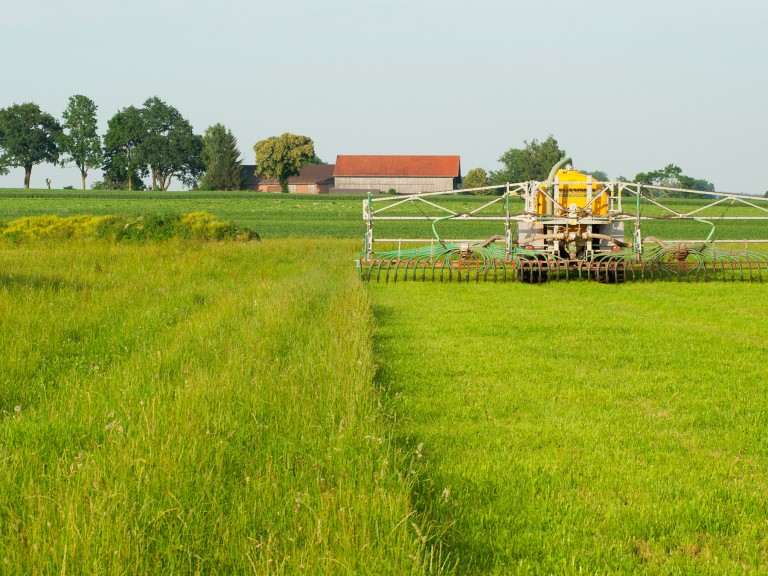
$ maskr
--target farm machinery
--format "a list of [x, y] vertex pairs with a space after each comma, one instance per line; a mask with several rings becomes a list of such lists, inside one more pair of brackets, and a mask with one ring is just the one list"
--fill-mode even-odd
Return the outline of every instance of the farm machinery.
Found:
[[[363, 202], [363, 216], [366, 227], [364, 246], [356, 264], [363, 280], [391, 282], [404, 281], [519, 281], [530, 284], [564, 280], [586, 280], [607, 283], [668, 280], [683, 282], [735, 281], [768, 282], [768, 199], [738, 194], [693, 190], [621, 181], [603, 182], [573, 168], [569, 157], [554, 165], [547, 179], [464, 190], [382, 197], [368, 196]], [[374, 227], [387, 226], [391, 233], [382, 237], [374, 235]], [[722, 230], [732, 238], [721, 238], [715, 230]], [[430, 237], [422, 233], [428, 226]]]

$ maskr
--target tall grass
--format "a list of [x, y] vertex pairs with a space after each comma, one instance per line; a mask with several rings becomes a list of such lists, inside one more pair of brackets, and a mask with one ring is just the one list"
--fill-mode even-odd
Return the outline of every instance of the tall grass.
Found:
[[410, 460], [392, 444], [387, 402], [373, 386], [372, 321], [367, 294], [350, 265], [330, 242], [308, 240], [251, 244], [168, 243], [143, 246], [80, 241], [0, 247], [0, 509], [0, 571], [16, 574], [342, 573], [367, 574], [427, 572], [435, 559], [425, 542], [429, 526], [410, 505]]
[[400, 419], [398, 441], [423, 455], [424, 468], [417, 491], [417, 508], [443, 529], [434, 529], [463, 574], [564, 573], [764, 573], [768, 571], [768, 380], [764, 369], [768, 350], [768, 326], [764, 320], [768, 297], [760, 284], [694, 285], [666, 284], [611, 286], [578, 283], [543, 285], [438, 285], [413, 283], [371, 287], [378, 325], [376, 351], [382, 366], [377, 379], [392, 392]]

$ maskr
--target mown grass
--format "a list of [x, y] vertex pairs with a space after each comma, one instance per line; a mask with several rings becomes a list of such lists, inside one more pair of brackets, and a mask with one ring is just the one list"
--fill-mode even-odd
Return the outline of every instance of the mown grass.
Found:
[[412, 283], [371, 287], [377, 321], [376, 353], [381, 365], [377, 381], [396, 398], [399, 441], [426, 463], [415, 506], [442, 528], [435, 531], [463, 574], [564, 573], [735, 573], [768, 571], [768, 436], [768, 387], [765, 375], [768, 327], [763, 320], [768, 298], [760, 285], [689, 285], [667, 284], [612, 286], [589, 284], [447, 286]]
[[132, 245], [79, 241], [0, 245], [0, 572], [12, 574], [171, 574], [424, 573], [439, 559], [425, 544], [428, 525], [410, 505], [410, 461], [392, 442], [387, 399], [373, 388], [372, 319], [367, 292], [340, 251], [354, 253], [352, 246], [315, 239], [244, 244], [176, 242]]

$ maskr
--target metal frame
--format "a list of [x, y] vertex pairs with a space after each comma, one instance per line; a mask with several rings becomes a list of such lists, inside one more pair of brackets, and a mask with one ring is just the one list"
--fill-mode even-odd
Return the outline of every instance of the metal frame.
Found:
[[[512, 237], [512, 222], [545, 223], [551, 225], [579, 224], [588, 226], [613, 222], [635, 222], [634, 247], [639, 260], [643, 245], [648, 243], [641, 233], [642, 221], [661, 220], [685, 220], [709, 222], [720, 221], [768, 221], [768, 199], [754, 196], [721, 192], [708, 192], [619, 181], [601, 182], [603, 189], [595, 195], [591, 178], [587, 181], [588, 208], [602, 195], [608, 195], [608, 214], [604, 216], [579, 215], [560, 204], [560, 186], [564, 184], [585, 184], [581, 182], [571, 182], [555, 180], [550, 184], [551, 194], [543, 182], [531, 181], [468, 189], [396, 196], [374, 197], [370, 195], [363, 202], [363, 216], [366, 226], [363, 260], [370, 261], [374, 256], [374, 244], [378, 242], [422, 243], [447, 242], [438, 238], [404, 239], [376, 238], [374, 234], [374, 221], [435, 221], [445, 219], [468, 221], [495, 221], [504, 222], [504, 236], [491, 242], [504, 242], [506, 256], [510, 257], [514, 241]], [[464, 214], [439, 204], [439, 198], [469, 192], [494, 191], [500, 189], [503, 193]], [[712, 199], [708, 204], [683, 211], [665, 205], [663, 201], [681, 199], [670, 195], [685, 193]], [[759, 215], [720, 215], [702, 214], [709, 209], [723, 205], [727, 202], [748, 207], [763, 213]], [[560, 210], [568, 212], [568, 216], [543, 216], [536, 213], [536, 196], [543, 193]], [[413, 215], [388, 215], [384, 213], [398, 206], [416, 202], [437, 211], [431, 214]], [[511, 214], [509, 200], [513, 197], [520, 197], [524, 203], [524, 210]], [[644, 200], [662, 211], [660, 215], [643, 215], [641, 205]], [[718, 243], [768, 243], [768, 227], [765, 240], [746, 240], [742, 238], [730, 240], [717, 240]], [[503, 215], [483, 215], [488, 208], [499, 203], [505, 203]], [[623, 197], [635, 196], [635, 212], [625, 211]], [[449, 240], [456, 243], [480, 241], [479, 239]]]
[[[556, 177], [548, 182], [530, 181], [471, 189], [392, 196], [368, 197], [363, 203], [363, 218], [366, 224], [365, 243], [357, 263], [362, 279], [389, 282], [416, 280], [429, 281], [517, 281], [536, 283], [565, 280], [593, 280], [605, 283], [672, 281], [682, 282], [741, 281], [768, 283], [768, 251], [750, 251], [750, 247], [760, 243], [768, 245], [768, 225], [764, 239], [714, 239], [715, 223], [726, 221], [768, 221], [768, 198], [720, 192], [705, 192], [630, 182], [562, 181]], [[643, 235], [643, 221], [688, 220], [709, 224], [712, 228], [706, 240], [672, 240]], [[457, 220], [465, 222], [497, 222], [503, 225], [503, 232], [486, 239], [443, 239], [434, 225], [443, 220]], [[374, 234], [374, 221], [431, 221], [433, 236], [426, 238], [377, 238]], [[465, 212], [441, 203], [441, 198], [479, 191], [499, 191], [500, 195], [490, 198]], [[578, 196], [585, 195], [586, 204], [580, 207], [561, 194], [561, 185], [579, 186]], [[709, 200], [687, 209], [679, 203], [681, 192]], [[416, 202], [421, 214], [396, 215], [393, 209]], [[397, 250], [374, 252], [375, 243], [397, 243]], [[608, 209], [594, 214], [591, 208], [604, 195]], [[625, 242], [625, 223], [634, 223], [633, 241]], [[511, 211], [512, 198], [522, 199], [522, 210]], [[720, 246], [726, 243], [744, 246], [743, 252]], [[735, 205], [742, 214], [727, 214]], [[514, 239], [512, 223], [518, 224]], [[571, 251], [578, 244], [579, 252]]]

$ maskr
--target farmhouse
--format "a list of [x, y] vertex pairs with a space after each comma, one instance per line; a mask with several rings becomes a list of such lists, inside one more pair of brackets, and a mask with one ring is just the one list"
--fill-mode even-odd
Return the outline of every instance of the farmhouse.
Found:
[[[288, 179], [288, 192], [308, 194], [327, 194], [333, 185], [334, 164], [305, 164], [299, 174]], [[256, 165], [242, 165], [242, 172], [244, 183], [244, 189], [271, 192], [281, 192], [281, 187], [277, 179], [265, 179], [255, 175]]]
[[456, 189], [461, 182], [460, 156], [456, 155], [446, 156], [366, 155], [338, 155], [334, 172], [335, 185], [334, 192], [344, 193], [357, 192], [387, 192], [391, 190], [401, 194], [409, 194], [450, 190]]

